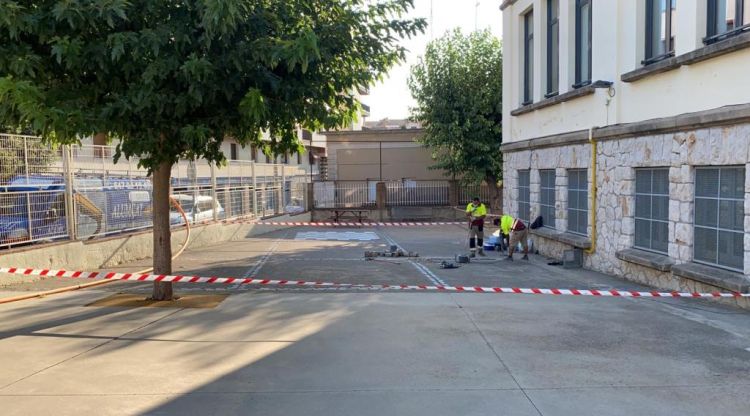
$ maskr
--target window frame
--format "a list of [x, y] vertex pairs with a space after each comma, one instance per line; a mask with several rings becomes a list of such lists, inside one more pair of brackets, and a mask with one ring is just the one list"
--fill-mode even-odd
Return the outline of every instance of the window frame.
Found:
[[[745, 235], [744, 224], [743, 225], [743, 231], [724, 228], [720, 227], [721, 205], [721, 200], [737, 202], [742, 201], [740, 205], [743, 210], [743, 218], [744, 216], [744, 193], [742, 198], [729, 198], [721, 196], [721, 174], [723, 170], [734, 169], [742, 170], [743, 174], [743, 181], [745, 180], [746, 170], [745, 165], [723, 165], [721, 166], [702, 166], [696, 167], [694, 186], [697, 186], [699, 171], [718, 170], [719, 174], [717, 181], [719, 189], [718, 195], [716, 198], [701, 196], [700, 198], [696, 189], [694, 189], [693, 230], [693, 262], [709, 266], [741, 273], [744, 273], [744, 262], [739, 268], [719, 263], [720, 252], [718, 251], [720, 245], [719, 236], [720, 232], [725, 232]], [[716, 263], [704, 260], [699, 260], [696, 255], [695, 235], [698, 228], [715, 231], [717, 235]], [[713, 200], [717, 200], [717, 222], [715, 227], [706, 226], [697, 224], [698, 199]]]
[[[540, 208], [539, 212], [543, 219], [544, 227], [552, 229], [556, 229], [556, 179], [556, 173], [555, 169], [539, 169], [540, 179], [540, 195], [539, 204]], [[552, 205], [544, 203], [544, 190], [552, 190]], [[544, 176], [551, 173], [553, 181], [552, 187], [544, 187]], [[551, 216], [546, 216], [545, 213], [548, 209], [552, 214]]]
[[[547, 82], [545, 98], [549, 98], [558, 95], [560, 86], [559, 79], [559, 54], [560, 50], [559, 23], [559, 14], [560, 0], [547, 0], [547, 18], [546, 55], [547, 59], [546, 72], [546, 78]], [[553, 64], [557, 71], [557, 79], [554, 80], [556, 84], [556, 88], [552, 89], [553, 79]], [[557, 43], [553, 43], [553, 32], [557, 33]], [[557, 14], [553, 16], [553, 4], [557, 4], [556, 10]]]
[[[576, 0], [575, 9], [575, 83], [571, 86], [576, 89], [592, 83], [593, 73], [592, 57], [593, 53], [593, 42], [592, 38], [593, 26], [593, 0]], [[581, 10], [588, 5], [589, 9], [589, 14], [587, 23], [588, 27], [587, 52], [588, 62], [587, 68], [588, 74], [588, 79], [583, 79], [583, 69], [581, 64], [582, 50], [581, 34], [582, 28], [582, 21]]]
[[[649, 221], [649, 241], [653, 241], [653, 223], [656, 222], [666, 224], [669, 228], [669, 189], [670, 185], [669, 178], [669, 167], [649, 167], [647, 168], [636, 168], [635, 183], [633, 221], [634, 226], [633, 235], [633, 248], [658, 254], [664, 255], [668, 255], [668, 250], [669, 238], [667, 235], [667, 246], [664, 251], [654, 248], [652, 243], [649, 248], [638, 245], [637, 231], [638, 229], [637, 225], [639, 221]], [[666, 196], [667, 200], [667, 214], [666, 219], [655, 219], [653, 215], [653, 197], [656, 196], [662, 198]], [[666, 194], [654, 193], [654, 171], [666, 172], [667, 176], [667, 185], [668, 189]], [[650, 171], [651, 191], [648, 193], [638, 192], [638, 184], [637, 180], [639, 171], [643, 172]], [[649, 206], [651, 215], [647, 218], [638, 216], [638, 205], [637, 207], [638, 196], [647, 196], [651, 197]]]
[[523, 62], [523, 76], [524, 74], [522, 105], [528, 105], [533, 103], [533, 99], [534, 91], [533, 87], [534, 71], [534, 50], [533, 46], [534, 42], [534, 29], [533, 20], [534, 10], [532, 8], [523, 14], [523, 28], [524, 32], [523, 37], [524, 41]]
[[717, 23], [718, 0], [708, 0], [707, 9], [707, 23], [706, 36], [703, 40], [704, 44], [708, 45], [714, 43], [733, 37], [750, 30], [750, 22], [744, 22], [744, 12], [745, 6], [750, 7], [750, 1], [746, 0], [725, 0], [728, 1], [735, 1], [735, 27], [731, 30], [717, 34]]
[[[566, 229], [567, 232], [578, 235], [584, 236], [588, 236], [589, 218], [589, 210], [588, 203], [589, 197], [588, 180], [588, 169], [585, 168], [567, 169], [568, 181], [567, 191], [568, 197], [566, 211], [568, 218], [568, 223]], [[575, 211], [576, 214], [583, 212], [586, 220], [586, 226], [584, 231], [580, 231], [580, 229], [573, 230], [570, 226], [571, 211]], [[585, 210], [578, 206], [575, 208], [571, 208], [571, 193], [575, 193], [577, 198], [580, 193], [585, 193]], [[585, 179], [585, 186], [580, 186], [574, 189], [570, 187], [570, 180], [571, 174], [578, 175], [578, 179], [581, 179], [580, 175], [583, 174], [583, 178]]]
[[666, 52], [655, 56], [653, 50], [654, 36], [661, 36], [654, 33], [655, 29], [653, 24], [654, 20], [654, 5], [663, 0], [646, 0], [646, 29], [645, 52], [645, 58], [641, 63], [645, 66], [675, 56], [676, 38], [673, 42], [674, 33], [672, 33], [672, 18], [673, 10], [676, 11], [676, 0], [664, 0], [669, 6], [669, 11], [665, 10], [664, 28], [666, 47]]
[[[531, 221], [530, 214], [531, 216], [530, 191], [530, 169], [518, 170], [518, 179], [517, 183], [518, 197], [518, 205], [517, 218], [528, 223]], [[521, 207], [522, 203], [526, 206], [525, 211], [526, 216], [522, 215], [524, 212]], [[526, 180], [522, 184], [522, 175], [525, 175]], [[525, 195], [525, 199], [521, 197]]]

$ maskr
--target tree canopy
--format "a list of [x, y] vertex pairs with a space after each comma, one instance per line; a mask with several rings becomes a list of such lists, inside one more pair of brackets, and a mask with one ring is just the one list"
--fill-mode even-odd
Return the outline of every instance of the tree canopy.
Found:
[[412, 6], [413, 0], [389, 0], [373, 3], [367, 0], [45, 0], [31, 1], [11, 0], [0, 3], [0, 124], [20, 126], [56, 143], [73, 143], [83, 136], [104, 132], [119, 140], [118, 150], [126, 156], [137, 155], [146, 167], [152, 169], [164, 162], [174, 163], [181, 157], [223, 161], [220, 145], [223, 138], [230, 135], [243, 144], [258, 142], [262, 131], [270, 133], [269, 147], [275, 152], [297, 149], [296, 128], [315, 130], [346, 124], [354, 117], [359, 106], [351, 91], [368, 86], [404, 57], [404, 48], [398, 45], [399, 39], [422, 31], [426, 22], [402, 18]]
[[420, 122], [426, 131], [422, 143], [432, 149], [437, 161], [435, 167], [462, 178], [467, 182], [476, 183], [484, 180], [491, 186], [502, 178], [501, 132], [502, 112], [502, 43], [487, 30], [464, 35], [459, 29], [429, 43], [424, 56], [411, 69], [409, 88], [418, 105], [410, 111], [412, 119]]
[[[298, 127], [310, 130], [330, 129], [350, 123], [361, 108], [353, 92], [368, 87], [404, 57], [405, 51], [398, 40], [422, 31], [427, 23], [422, 19], [405, 19], [405, 13], [414, 5], [411, 0], [166, 0], [7, 0], [0, 2], [0, 125], [28, 130], [53, 143], [75, 143], [80, 137], [104, 133], [117, 140], [117, 156], [139, 156], [140, 164], [153, 173], [153, 197], [154, 271], [163, 274], [171, 273], [171, 239], [169, 219], [170, 167], [181, 158], [201, 158], [220, 163], [226, 160], [220, 149], [223, 139], [231, 136], [242, 144], [262, 144], [267, 154], [299, 149]], [[153, 299], [172, 299], [172, 285], [155, 282]], [[265, 131], [271, 140], [260, 142]]]

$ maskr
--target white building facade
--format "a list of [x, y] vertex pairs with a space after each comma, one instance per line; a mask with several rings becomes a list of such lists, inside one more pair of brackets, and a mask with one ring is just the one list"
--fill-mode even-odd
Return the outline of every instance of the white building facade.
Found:
[[504, 51], [503, 134], [505, 210], [526, 220], [542, 214], [546, 226], [536, 234], [536, 244], [545, 255], [562, 256], [562, 251], [575, 247], [584, 249], [584, 264], [590, 268], [671, 289], [725, 289], [744, 292], [750, 289], [750, 45], [750, 0], [507, 0], [502, 3]]

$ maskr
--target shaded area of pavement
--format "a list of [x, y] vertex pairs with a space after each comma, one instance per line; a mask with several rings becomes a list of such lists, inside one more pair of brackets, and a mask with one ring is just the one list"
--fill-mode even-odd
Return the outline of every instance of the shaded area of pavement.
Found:
[[[750, 390], [750, 313], [704, 300], [597, 298], [480, 294], [362, 292], [308, 289], [250, 290], [231, 286], [177, 284], [177, 292], [225, 291], [233, 294], [214, 309], [96, 308], [82, 306], [117, 291], [147, 293], [151, 285], [123, 282], [78, 292], [0, 306], [0, 406], [5, 414], [171, 414], [355, 415], [630, 415], [634, 413], [661, 415], [745, 414]], [[339, 281], [352, 283], [429, 284], [436, 278], [454, 285], [644, 289], [639, 285], [585, 270], [564, 270], [535, 255], [530, 262], [501, 262], [497, 256], [453, 270], [439, 269], [437, 261], [419, 260], [431, 273], [424, 273], [407, 258], [370, 262], [361, 259], [365, 250], [385, 250], [392, 242], [431, 258], [449, 257], [462, 250], [466, 232], [458, 227], [374, 230], [380, 239], [367, 241], [316, 241], [296, 239], [303, 227], [186, 253], [176, 264], [175, 272], [206, 275]]]

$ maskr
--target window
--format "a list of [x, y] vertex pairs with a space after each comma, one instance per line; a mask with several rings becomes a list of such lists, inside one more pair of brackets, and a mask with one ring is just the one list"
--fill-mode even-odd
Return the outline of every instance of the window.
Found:
[[669, 175], [669, 170], [664, 168], [657, 169], [636, 169], [635, 212], [635, 247], [637, 248], [666, 254], [668, 250]]
[[576, 234], [587, 235], [588, 231], [588, 177], [586, 169], [568, 170], [568, 231]]
[[300, 165], [302, 164], [302, 161], [301, 152], [297, 151], [299, 152], [296, 152], [297, 164]]
[[707, 36], [704, 40], [705, 44], [715, 42], [750, 29], [750, 0], [708, 0], [708, 19]]
[[257, 150], [258, 150], [256, 145], [252, 145], [251, 148], [251, 160], [255, 162], [256, 160], [257, 162]]
[[[675, 22], [676, 0], [647, 0], [646, 21], [646, 54], [643, 64], [646, 65], [674, 55], [675, 40], [674, 36], [675, 32]], [[671, 11], [667, 12], [667, 4], [670, 4], [669, 10]]]
[[233, 160], [238, 160], [238, 147], [236, 143], [231, 143], [230, 146], [230, 159]]
[[283, 164], [289, 164], [289, 153], [287, 152], [285, 152], [282, 157], [283, 159]]
[[518, 212], [517, 217], [522, 220], [528, 222], [530, 221], [530, 170], [520, 170], [518, 173]]
[[524, 59], [523, 63], [524, 67], [524, 89], [522, 106], [533, 102], [533, 57], [534, 53], [533, 48], [533, 10], [526, 13], [523, 18], [524, 20]]
[[696, 262], [706, 263], [740, 271], [743, 269], [744, 246], [744, 223], [745, 169], [741, 167], [723, 167], [719, 168], [712, 167], [696, 169], [695, 194], [694, 258]]
[[555, 228], [555, 170], [541, 170], [540, 173], [541, 186], [540, 201], [540, 214], [543, 218], [544, 227]]
[[576, 0], [576, 28], [575, 35], [576, 39], [575, 58], [575, 83], [572, 87], [577, 88], [591, 83], [592, 73], [592, 0]]
[[546, 97], [550, 97], [556, 95], [559, 90], [559, 0], [547, 0], [547, 82]]

